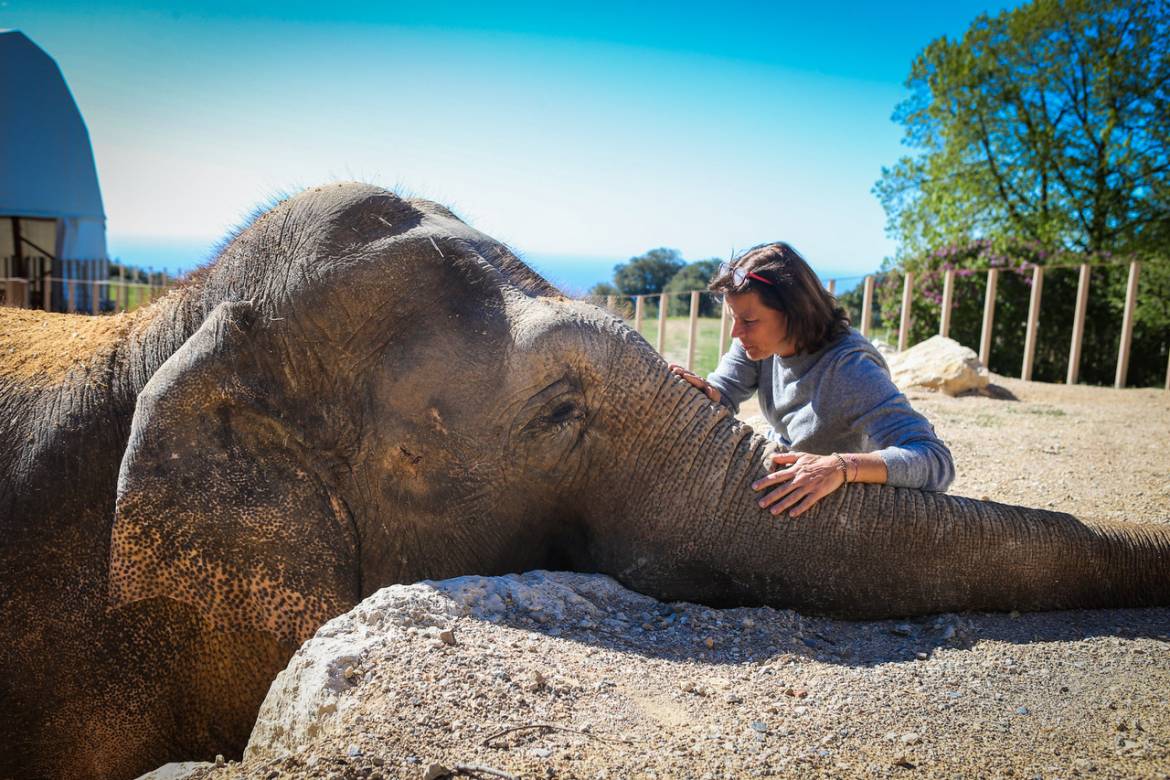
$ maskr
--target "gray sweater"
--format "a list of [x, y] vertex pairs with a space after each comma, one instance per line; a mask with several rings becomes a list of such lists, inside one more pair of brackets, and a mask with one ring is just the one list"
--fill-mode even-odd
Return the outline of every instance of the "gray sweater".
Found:
[[787, 358], [774, 355], [757, 362], [750, 359], [737, 339], [707, 381], [721, 393], [721, 402], [737, 412], [740, 404], [758, 389], [760, 405], [772, 429], [764, 434], [789, 450], [819, 454], [876, 451], [886, 465], [889, 485], [944, 491], [955, 478], [952, 454], [935, 434], [932, 425], [914, 409], [892, 382], [885, 360], [872, 344], [855, 329], [814, 353], [802, 353]]

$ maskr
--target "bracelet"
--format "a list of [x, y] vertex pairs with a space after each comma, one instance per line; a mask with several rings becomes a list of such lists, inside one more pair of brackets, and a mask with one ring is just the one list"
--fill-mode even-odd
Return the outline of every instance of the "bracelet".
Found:
[[835, 452], [831, 454], [840, 462], [840, 468], [843, 474], [844, 482], [847, 483], [850, 481], [847, 461], [845, 459], [841, 454]]

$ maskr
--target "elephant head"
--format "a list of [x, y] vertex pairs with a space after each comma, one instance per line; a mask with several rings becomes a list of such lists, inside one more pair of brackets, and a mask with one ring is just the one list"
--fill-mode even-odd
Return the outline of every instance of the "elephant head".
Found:
[[604, 572], [649, 595], [719, 604], [773, 604], [858, 618], [965, 609], [1025, 609], [1170, 603], [1170, 534], [1167, 529], [1092, 526], [1065, 515], [880, 486], [846, 485], [797, 520], [776, 520], [756, 506], [750, 484], [764, 474], [768, 443], [670, 372], [645, 341], [608, 312], [561, 296], [500, 244], [468, 227], [444, 208], [363, 185], [331, 185], [290, 199], [260, 217], [229, 244], [216, 262], [179, 292], [176, 316], [198, 326], [152, 375], [139, 395], [121, 468], [109, 563], [111, 610], [146, 604], [180, 605], [196, 626], [182, 638], [188, 655], [204, 665], [193, 710], [236, 724], [249, 724], [264, 688], [288, 655], [322, 623], [390, 583], [546, 567]]

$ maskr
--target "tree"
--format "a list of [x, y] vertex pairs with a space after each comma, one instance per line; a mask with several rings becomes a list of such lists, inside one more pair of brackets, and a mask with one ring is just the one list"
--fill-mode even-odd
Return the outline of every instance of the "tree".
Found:
[[[718, 270], [721, 261], [717, 258], [692, 262], [679, 269], [666, 285], [664, 291], [670, 293], [683, 293], [696, 290], [704, 291]], [[699, 304], [699, 316], [714, 316], [718, 311], [717, 306], [718, 302], [713, 294], [700, 295]], [[669, 309], [669, 314], [688, 315], [690, 310], [689, 296], [677, 295], [672, 297]]]
[[[1170, 266], [1165, 260], [1170, 241], [1170, 50], [1170, 7], [1165, 0], [1035, 0], [992, 17], [980, 15], [958, 42], [943, 37], [930, 43], [915, 59], [906, 86], [912, 91], [893, 116], [905, 126], [904, 143], [915, 151], [884, 171], [874, 190], [887, 212], [887, 230], [899, 245], [877, 294], [887, 321], [896, 322], [904, 271], [915, 272], [911, 344], [937, 328], [943, 272], [950, 267], [958, 272], [951, 335], [969, 346], [977, 346], [985, 269], [1002, 268], [992, 342], [991, 369], [1011, 375], [1019, 371], [1032, 265], [1094, 264], [1081, 375], [1086, 382], [1112, 382], [1128, 260], [1144, 259], [1130, 368], [1131, 384], [1161, 384], [1170, 347], [1170, 307], [1159, 300], [1170, 291]], [[1060, 379], [1067, 367], [1067, 337], [1076, 282], [1075, 268], [1054, 269], [1045, 276], [1035, 379]]]
[[621, 295], [621, 291], [611, 283], [607, 282], [598, 282], [589, 289], [587, 295], [591, 297], [604, 297]]
[[935, 247], [978, 239], [1032, 240], [1051, 250], [1069, 249], [1087, 253], [1141, 254], [1165, 249], [1170, 240], [1170, 15], [1166, 0], [1036, 0], [994, 16], [980, 15], [958, 42], [944, 37], [931, 42], [915, 59], [906, 85], [913, 94], [898, 107], [893, 118], [905, 126], [904, 143], [918, 152], [883, 170], [874, 190], [887, 212], [887, 231], [899, 241], [899, 257], [918, 255]]
[[623, 295], [639, 295], [660, 293], [671, 278], [686, 264], [678, 250], [666, 248], [657, 248], [615, 266], [614, 271], [614, 283]]

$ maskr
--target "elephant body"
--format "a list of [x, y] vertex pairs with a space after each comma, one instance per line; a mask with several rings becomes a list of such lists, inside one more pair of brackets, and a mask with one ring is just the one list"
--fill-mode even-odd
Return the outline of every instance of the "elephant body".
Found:
[[[269, 682], [320, 624], [390, 583], [550, 568], [603, 572], [650, 596], [716, 604], [768, 604], [849, 617], [877, 617], [970, 609], [1023, 610], [1170, 604], [1170, 528], [1088, 524], [1064, 514], [876, 485], [846, 485], [795, 521], [777, 521], [756, 507], [750, 485], [766, 471], [767, 442], [666, 370], [661, 358], [619, 319], [564, 297], [498, 243], [471, 229], [442, 207], [365, 185], [335, 184], [305, 192], [262, 214], [193, 279], [142, 311], [113, 318], [0, 313], [0, 629], [0, 777], [130, 777], [166, 762], [240, 753]], [[73, 360], [45, 361], [39, 328], [74, 334], [90, 346]]]

